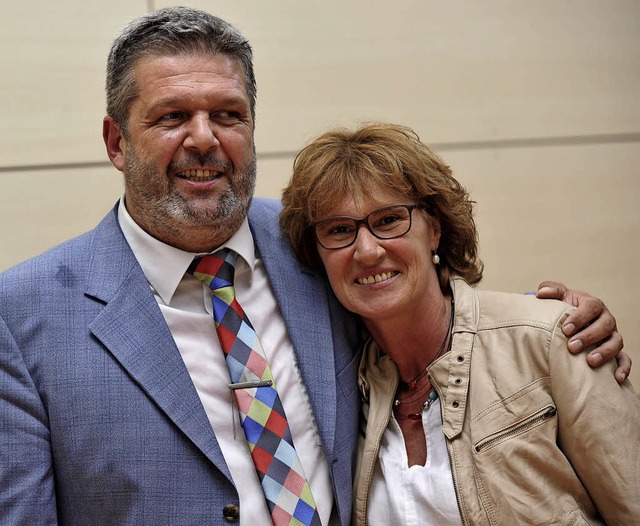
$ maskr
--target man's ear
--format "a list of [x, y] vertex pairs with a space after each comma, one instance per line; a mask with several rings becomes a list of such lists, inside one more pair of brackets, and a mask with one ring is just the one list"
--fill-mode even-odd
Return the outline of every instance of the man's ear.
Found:
[[115, 122], [113, 118], [109, 116], [105, 116], [103, 120], [103, 138], [109, 158], [116, 169], [123, 171], [125, 165], [123, 147], [125, 139], [122, 133], [120, 125]]

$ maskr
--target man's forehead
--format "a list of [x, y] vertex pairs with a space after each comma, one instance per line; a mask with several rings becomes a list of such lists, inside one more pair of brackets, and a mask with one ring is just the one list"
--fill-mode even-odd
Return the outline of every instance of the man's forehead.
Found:
[[193, 65], [198, 64], [205, 64], [209, 63], [212, 68], [221, 64], [225, 64], [237, 70], [242, 76], [244, 81], [244, 68], [240, 58], [224, 53], [191, 52], [169, 53], [160, 53], [154, 52], [141, 55], [133, 64], [134, 71], [146, 68], [150, 65], [157, 65], [162, 64], [173, 67], [183, 67], [188, 68]]
[[133, 79], [137, 86], [138, 95], [150, 90], [154, 91], [164, 86], [169, 86], [173, 84], [187, 86], [191, 85], [196, 86], [201, 83], [218, 83], [226, 89], [230, 88], [243, 97], [249, 98], [244, 69], [241, 62], [238, 58], [223, 54], [188, 54], [166, 55], [151, 54], [137, 60], [133, 68]]

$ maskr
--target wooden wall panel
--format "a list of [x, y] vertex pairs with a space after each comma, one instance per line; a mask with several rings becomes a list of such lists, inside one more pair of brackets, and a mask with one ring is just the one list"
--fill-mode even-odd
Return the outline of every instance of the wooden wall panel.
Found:
[[[375, 119], [392, 120], [411, 125], [437, 142], [461, 142], [546, 137], [633, 133], [640, 131], [640, 30], [640, 3], [634, 0], [571, 0], [566, 2], [510, 0], [444, 2], [363, 0], [315, 2], [245, 0], [241, 2], [193, 0], [186, 3], [211, 11], [234, 23], [253, 42], [259, 86], [257, 139], [259, 150], [273, 152], [294, 150], [321, 129], [341, 123]], [[176, 2], [157, 1], [161, 7]]]
[[144, 0], [113, 0], [107, 3], [66, 0], [51, 2], [41, 0], [34, 2], [8, 2], [3, 5], [3, 22], [0, 37], [0, 54], [4, 71], [0, 78], [4, 118], [0, 120], [0, 169], [13, 166], [28, 166], [105, 160], [101, 122], [104, 115], [104, 76], [107, 54], [112, 41], [119, 29], [131, 18], [145, 12], [146, 4]]
[[441, 152], [459, 178], [467, 187], [477, 202], [476, 211], [484, 256], [488, 265], [485, 278], [493, 283], [501, 281], [503, 287], [518, 289], [528, 283], [523, 280], [559, 269], [563, 278], [586, 288], [587, 283], [612, 278], [613, 268], [628, 276], [640, 263], [640, 250], [636, 247], [640, 230], [640, 210], [637, 199], [640, 188], [637, 172], [640, 161], [640, 149], [635, 145], [612, 145], [515, 149], [471, 152]]
[[[640, 277], [637, 271], [640, 266], [640, 210], [637, 197], [640, 193], [640, 183], [637, 173], [640, 162], [640, 148], [636, 145], [612, 145], [514, 149], [441, 153], [476, 201], [476, 215], [480, 238], [481, 255], [486, 267], [482, 288], [517, 292], [535, 289], [541, 280], [550, 279], [562, 281], [574, 288], [586, 290], [604, 299], [616, 315], [628, 349], [638, 363], [640, 359], [640, 328], [636, 320], [640, 307]], [[634, 371], [634, 378], [640, 378], [640, 372]]]
[[36, 255], [66, 240], [93, 228], [112, 207], [123, 191], [122, 174], [110, 166], [103, 168], [69, 168], [62, 170], [26, 171], [10, 174], [0, 174], [0, 178], [10, 178], [10, 184], [3, 183], [3, 189], [0, 193], [0, 236], [4, 248], [0, 253], [0, 272], [23, 260]]

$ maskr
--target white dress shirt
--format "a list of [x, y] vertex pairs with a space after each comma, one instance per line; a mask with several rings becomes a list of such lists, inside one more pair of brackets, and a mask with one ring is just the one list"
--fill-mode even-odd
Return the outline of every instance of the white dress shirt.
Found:
[[409, 467], [405, 444], [400, 426], [392, 414], [382, 439], [377, 463], [375, 468], [371, 490], [368, 514], [370, 526], [400, 524], [407, 526], [462, 526], [444, 434], [442, 427], [440, 400], [436, 399], [422, 414], [423, 427], [427, 442], [427, 460], [425, 466], [417, 465]]
[[[230, 379], [224, 356], [217, 337], [212, 316], [211, 291], [195, 278], [185, 274], [195, 255], [165, 244], [149, 235], [137, 225], [126, 210], [121, 198], [118, 214], [120, 226], [149, 283], [198, 393], [238, 492], [240, 503], [240, 524], [247, 526], [270, 524], [270, 517], [262, 489], [251, 458], [232, 393], [228, 387]], [[246, 218], [239, 230], [223, 245], [238, 253], [234, 283], [237, 298], [251, 321], [261, 342], [287, 416], [295, 447], [308, 480], [323, 524], [328, 524], [333, 506], [333, 496], [328, 466], [306, 390], [300, 375], [295, 354], [261, 259], [256, 257], [253, 238]]]

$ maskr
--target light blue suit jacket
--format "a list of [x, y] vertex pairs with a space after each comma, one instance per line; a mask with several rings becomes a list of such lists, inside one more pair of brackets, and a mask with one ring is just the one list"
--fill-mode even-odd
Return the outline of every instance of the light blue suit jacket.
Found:
[[[238, 503], [238, 496], [228, 469], [195, 388], [142, 271], [119, 228], [115, 209], [92, 231], [59, 246], [0, 275], [0, 524], [131, 525], [186, 525], [223, 524], [223, 506]], [[250, 226], [292, 340], [330, 466], [340, 523], [349, 524], [351, 513], [351, 490], [356, 445], [359, 398], [356, 383], [358, 332], [354, 319], [337, 304], [323, 278], [297, 262], [278, 230], [279, 203], [255, 198], [249, 216]]]

